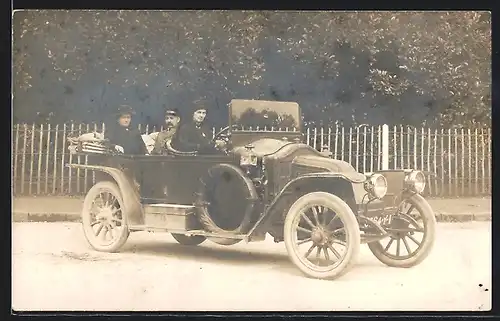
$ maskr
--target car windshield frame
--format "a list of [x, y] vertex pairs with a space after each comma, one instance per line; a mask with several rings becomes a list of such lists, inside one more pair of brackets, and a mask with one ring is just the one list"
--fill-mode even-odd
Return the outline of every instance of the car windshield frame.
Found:
[[[297, 102], [279, 101], [253, 100], [233, 99], [229, 104], [228, 113], [229, 111], [229, 127], [232, 132], [284, 132], [282, 133], [291, 132], [301, 132], [303, 127], [300, 106]], [[296, 123], [294, 127], [274, 127], [263, 124], [252, 125], [247, 127], [242, 127], [235, 123], [233, 117], [236, 104], [236, 108], [241, 108], [244, 110], [253, 109], [258, 112], [266, 110], [269, 111], [274, 112], [279, 115], [286, 114], [283, 112], [276, 112], [276, 109], [284, 109], [289, 108], [293, 111], [289, 114]], [[248, 105], [248, 108], [242, 108], [243, 105]], [[243, 111], [238, 114], [242, 115], [245, 111]]]

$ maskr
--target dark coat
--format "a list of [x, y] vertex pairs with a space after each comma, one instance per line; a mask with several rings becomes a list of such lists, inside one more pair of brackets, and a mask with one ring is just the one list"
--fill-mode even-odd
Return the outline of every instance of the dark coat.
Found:
[[214, 153], [218, 152], [212, 139], [213, 135], [209, 127], [204, 124], [198, 127], [194, 122], [190, 122], [184, 124], [180, 126], [177, 132], [172, 141], [172, 147], [180, 151], [186, 152], [197, 151], [201, 153]]
[[144, 155], [148, 153], [146, 146], [141, 136], [140, 132], [136, 129], [128, 127], [128, 128], [123, 127], [118, 124], [107, 127], [106, 130], [105, 135], [108, 140], [109, 138], [110, 147], [114, 149], [116, 145], [122, 146], [125, 154]]

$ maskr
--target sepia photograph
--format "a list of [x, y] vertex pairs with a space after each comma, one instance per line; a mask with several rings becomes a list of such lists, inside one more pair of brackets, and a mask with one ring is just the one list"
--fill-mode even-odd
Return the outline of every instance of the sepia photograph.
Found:
[[487, 11], [113, 10], [13, 10], [12, 15], [12, 117], [11, 121], [12, 265], [12, 312], [215, 311], [399, 311], [488, 311], [492, 309], [492, 132], [491, 12]]

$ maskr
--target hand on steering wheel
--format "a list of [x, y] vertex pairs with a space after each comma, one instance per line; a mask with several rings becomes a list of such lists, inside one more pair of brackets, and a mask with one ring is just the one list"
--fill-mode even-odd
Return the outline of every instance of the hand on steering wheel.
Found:
[[238, 127], [238, 125], [234, 124], [231, 126], [227, 126], [222, 129], [217, 133], [215, 134], [213, 139], [214, 141], [216, 140], [221, 136], [228, 139], [230, 135], [226, 134], [227, 131], [231, 128]]
[[212, 139], [214, 143], [216, 148], [223, 151], [227, 154], [228, 152], [228, 147], [230, 143], [230, 134], [225, 133], [232, 127], [236, 127], [238, 126], [233, 124], [232, 126], [227, 126], [214, 135], [214, 138]]
[[215, 146], [218, 148], [222, 148], [226, 146], [227, 144], [227, 140], [221, 139], [217, 139], [219, 140], [215, 140]]

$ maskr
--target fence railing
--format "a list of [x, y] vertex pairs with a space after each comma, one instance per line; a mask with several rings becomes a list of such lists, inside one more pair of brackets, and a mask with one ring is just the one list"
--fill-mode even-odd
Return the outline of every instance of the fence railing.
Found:
[[[411, 128], [403, 126], [384, 126], [341, 127], [343, 126], [305, 128], [304, 141], [314, 148], [319, 150], [328, 145], [333, 158], [349, 162], [358, 172], [370, 172], [383, 169], [415, 168], [430, 173], [425, 195], [445, 197], [491, 195], [491, 128], [473, 129], [449, 129]], [[101, 124], [18, 124], [13, 127], [12, 152], [12, 163], [13, 191], [15, 195], [84, 195], [95, 181], [95, 174], [91, 171], [66, 168], [65, 163], [74, 162], [84, 164], [88, 162], [88, 156], [74, 156], [67, 151], [67, 137], [80, 135], [92, 131], [105, 132], [105, 126]], [[161, 127], [138, 125], [139, 130], [145, 134], [162, 130]], [[219, 129], [213, 128], [214, 133]]]

